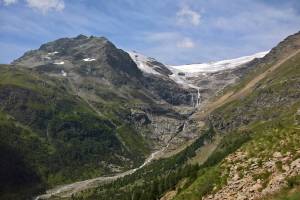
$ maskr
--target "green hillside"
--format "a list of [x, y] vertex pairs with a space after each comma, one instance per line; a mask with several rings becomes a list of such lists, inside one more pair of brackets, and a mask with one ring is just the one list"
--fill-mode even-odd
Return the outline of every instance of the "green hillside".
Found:
[[[54, 78], [39, 74], [31, 70], [10, 66], [0, 65], [0, 116], [1, 160], [6, 162], [0, 164], [0, 172], [8, 178], [1, 179], [1, 199], [14, 199], [19, 194], [27, 193], [30, 195], [41, 189], [59, 184], [72, 182], [106, 174], [114, 173], [113, 164], [117, 167], [122, 166], [122, 171], [139, 165], [149, 152], [149, 148], [143, 137], [135, 132], [129, 125], [125, 128], [122, 121], [116, 121], [120, 118], [108, 106], [109, 115], [100, 116], [81, 98], [73, 94], [65, 80]], [[108, 119], [113, 119], [120, 127], [118, 127]], [[20, 187], [28, 187], [28, 191], [18, 188]], [[121, 112], [118, 107], [114, 109]], [[130, 160], [124, 163], [124, 159]], [[108, 167], [107, 163], [113, 165]], [[12, 196], [5, 196], [12, 193]]]

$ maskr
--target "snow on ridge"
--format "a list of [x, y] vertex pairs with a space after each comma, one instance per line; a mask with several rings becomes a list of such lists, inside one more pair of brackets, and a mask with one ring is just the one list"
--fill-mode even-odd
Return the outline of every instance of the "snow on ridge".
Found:
[[61, 62], [54, 62], [55, 65], [62, 65], [66, 63], [63, 61], [59, 61]]
[[95, 61], [97, 59], [93, 58], [86, 58], [84, 59], [83, 60], [83, 61], [88, 62]]
[[265, 56], [269, 51], [265, 51], [265, 52], [256, 53], [256, 54], [233, 59], [219, 61], [215, 62], [199, 64], [182, 65], [178, 66], [168, 66], [170, 70], [174, 72], [174, 73], [178, 72], [191, 73], [196, 73], [215, 72], [234, 68], [251, 61], [252, 60], [256, 58], [261, 58]]
[[55, 51], [53, 52], [49, 52], [48, 55], [52, 56], [59, 53], [60, 52]]
[[[128, 53], [133, 61], [137, 64], [137, 66], [142, 72], [151, 74], [160, 75], [161, 75], [160, 73], [155, 70], [150, 66], [149, 66], [148, 62], [151, 61], [156, 61], [152, 58], [150, 58], [148, 57], [143, 55], [136, 52], [128, 52]], [[155, 66], [158, 67], [159, 69], [159, 66]]]

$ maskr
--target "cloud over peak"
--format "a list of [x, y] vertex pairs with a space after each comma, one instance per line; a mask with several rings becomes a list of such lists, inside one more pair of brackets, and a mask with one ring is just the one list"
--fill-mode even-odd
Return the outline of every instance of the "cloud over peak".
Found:
[[187, 25], [198, 26], [200, 23], [201, 19], [201, 15], [195, 11], [190, 8], [191, 7], [184, 5], [186, 6], [181, 7], [179, 11], [176, 14], [177, 20], [177, 24], [182, 25]]
[[186, 49], [190, 49], [195, 47], [195, 44], [193, 40], [189, 38], [185, 37], [187, 38], [184, 38], [180, 41], [177, 43], [177, 47], [180, 48]]

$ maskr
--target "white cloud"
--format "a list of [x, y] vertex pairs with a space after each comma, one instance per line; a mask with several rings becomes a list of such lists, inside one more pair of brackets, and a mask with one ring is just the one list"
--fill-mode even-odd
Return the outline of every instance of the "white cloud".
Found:
[[183, 38], [181, 41], [177, 42], [177, 47], [179, 48], [190, 49], [195, 47], [195, 44], [192, 39], [185, 37], [187, 38]]
[[182, 25], [189, 25], [198, 26], [200, 23], [201, 19], [201, 15], [187, 6], [183, 6], [176, 14], [177, 20], [177, 24]]
[[64, 9], [65, 5], [63, 0], [26, 0], [27, 3], [29, 7], [34, 8], [32, 9], [37, 9], [45, 13], [50, 10], [53, 10], [60, 11]]
[[3, 0], [4, 5], [7, 5], [5, 6], [17, 3], [17, 0]]

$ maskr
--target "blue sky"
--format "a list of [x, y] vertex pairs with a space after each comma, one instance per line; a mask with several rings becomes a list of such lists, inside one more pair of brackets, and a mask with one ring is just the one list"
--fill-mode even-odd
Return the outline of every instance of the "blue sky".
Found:
[[20, 56], [27, 50], [38, 48], [41, 44], [63, 37], [73, 37], [79, 34], [105, 36], [119, 47], [125, 50], [134, 50], [157, 59], [167, 64], [197, 63], [238, 57], [270, 49], [287, 36], [300, 30], [300, 0], [295, 0], [0, 0], [0, 63], [8, 63]]

